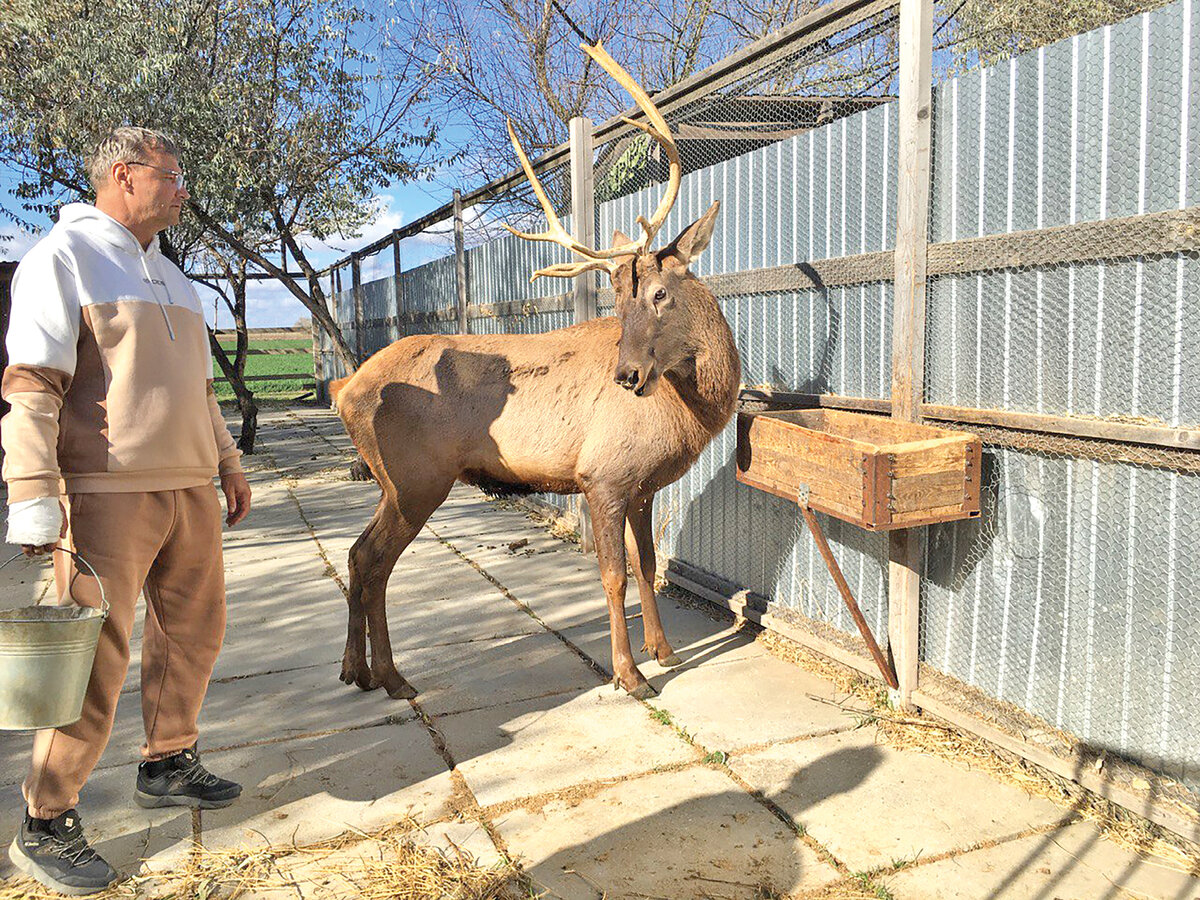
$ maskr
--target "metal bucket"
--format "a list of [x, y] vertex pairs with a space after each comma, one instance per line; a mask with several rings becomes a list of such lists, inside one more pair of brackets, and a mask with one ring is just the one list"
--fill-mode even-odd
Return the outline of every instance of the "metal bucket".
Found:
[[[71, 551], [56, 547], [72, 556], [96, 578], [101, 594], [100, 609], [72, 606], [32, 606], [0, 611], [0, 730], [23, 730], [58, 727], [73, 723], [80, 718], [101, 628], [108, 614], [108, 604], [100, 581], [91, 565]], [[2, 563], [1, 568], [23, 555], [19, 553]]]

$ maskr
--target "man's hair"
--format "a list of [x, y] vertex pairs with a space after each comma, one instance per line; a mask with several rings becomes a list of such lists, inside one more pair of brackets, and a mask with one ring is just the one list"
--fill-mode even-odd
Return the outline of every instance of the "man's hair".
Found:
[[134, 126], [122, 126], [113, 130], [101, 139], [87, 163], [89, 179], [94, 189], [98, 190], [108, 182], [112, 166], [118, 162], [145, 162], [146, 153], [153, 151], [161, 151], [179, 158], [179, 150], [173, 139], [158, 131]]

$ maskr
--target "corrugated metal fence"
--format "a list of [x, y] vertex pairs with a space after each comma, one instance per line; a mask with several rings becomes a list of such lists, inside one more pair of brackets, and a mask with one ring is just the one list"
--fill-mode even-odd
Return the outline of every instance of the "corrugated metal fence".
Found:
[[[1105, 749], [1131, 758], [1195, 788], [1200, 785], [1200, 614], [1200, 557], [1192, 547], [1200, 526], [1200, 467], [1186, 449], [1147, 455], [1105, 440], [1006, 439], [985, 433], [985, 508], [981, 520], [929, 527], [921, 589], [921, 659], [928, 673], [947, 675]], [[1189, 0], [944, 82], [935, 88], [930, 242], [937, 243], [1197, 207], [1200, 202], [1200, 107], [1192, 98], [1200, 79], [1200, 22]], [[1194, 249], [1124, 258], [1115, 231], [1081, 260], [1026, 267], [1017, 255], [970, 274], [931, 274], [927, 306], [926, 403], [946, 406], [1122, 420], [1194, 430], [1200, 423], [1200, 257]], [[719, 198], [721, 223], [697, 271], [708, 276], [891, 251], [896, 237], [896, 104], [882, 105], [686, 174], [664, 235], [670, 237]], [[796, 613], [848, 635], [854, 629], [795, 506], [735, 482], [733, 427], [715, 439], [689, 474], [659, 494], [655, 525], [660, 551], [687, 567], [758, 596], [773, 610]], [[892, 280], [891, 271], [817, 289], [785, 290], [767, 274], [749, 291], [718, 297], [738, 341], [747, 387], [882, 401], [891, 396]], [[474, 332], [521, 333], [563, 327], [573, 320], [569, 298], [546, 298], [546, 281], [527, 284], [533, 268], [566, 259], [562, 249], [504, 237], [467, 252]], [[456, 330], [454, 259], [450, 256], [363, 286], [369, 350], [405, 334]], [[888, 539], [824, 517], [822, 521], [851, 586], [877, 634], [887, 633]], [[649, 188], [598, 205], [599, 235], [636, 230], [635, 216], [653, 209], [659, 189]], [[347, 290], [336, 297], [339, 322], [354, 323], [353, 299]]]

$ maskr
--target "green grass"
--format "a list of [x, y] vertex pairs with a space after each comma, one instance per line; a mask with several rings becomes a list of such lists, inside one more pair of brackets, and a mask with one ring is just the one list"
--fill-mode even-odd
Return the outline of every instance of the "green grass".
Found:
[[[245, 371], [246, 376], [279, 376], [270, 380], [249, 382], [248, 387], [258, 397], [297, 396], [311, 389], [311, 385], [302, 379], [310, 379], [313, 373], [313, 362], [311, 353], [301, 354], [252, 354], [247, 356]], [[311, 339], [256, 340], [251, 339], [250, 349], [270, 349], [293, 348], [311, 350]], [[217, 382], [214, 387], [218, 400], [232, 400], [235, 395], [229, 383]], [[236, 341], [223, 340], [220, 345], [232, 355], [236, 347]], [[214, 377], [220, 378], [223, 374], [214, 360]]]

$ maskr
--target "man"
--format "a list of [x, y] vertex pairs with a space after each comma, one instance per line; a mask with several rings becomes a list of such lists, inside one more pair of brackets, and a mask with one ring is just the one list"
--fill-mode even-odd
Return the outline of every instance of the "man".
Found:
[[[108, 740], [126, 671], [137, 595], [146, 596], [141, 698], [146, 738], [136, 779], [135, 800], [141, 806], [221, 807], [233, 802], [242, 788], [207, 772], [196, 755], [197, 717], [224, 633], [225, 609], [219, 502], [211, 479], [219, 473], [231, 527], [247, 515], [251, 493], [213, 393], [210, 351], [200, 301], [189, 281], [158, 249], [157, 233], [178, 222], [187, 192], [176, 149], [169, 137], [146, 129], [123, 127], [102, 139], [88, 168], [96, 203], [65, 205], [54, 228], [28, 252], [15, 272], [2, 394], [12, 407], [0, 427], [9, 505], [8, 542], [22, 545], [28, 556], [51, 551], [59, 536], [97, 570], [109, 603], [80, 720], [36, 735], [30, 772], [23, 785], [27, 814], [9, 853], [17, 868], [59, 892], [79, 895], [103, 890], [118, 874], [87, 845], [74, 806]], [[98, 607], [99, 587], [67, 554], [55, 553], [55, 575], [62, 603]]]

